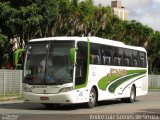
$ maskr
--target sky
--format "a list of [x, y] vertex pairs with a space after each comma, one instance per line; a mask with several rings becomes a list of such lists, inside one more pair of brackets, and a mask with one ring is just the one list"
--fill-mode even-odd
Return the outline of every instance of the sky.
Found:
[[[136, 20], [140, 22], [145, 25], [147, 25], [155, 30], [160, 31], [160, 0], [121, 0], [122, 6], [129, 10], [129, 19], [132, 20]], [[100, 4], [104, 6], [108, 6], [109, 5], [110, 7], [111, 3], [111, 0], [93, 0], [95, 4], [95, 5], [99, 5]]]

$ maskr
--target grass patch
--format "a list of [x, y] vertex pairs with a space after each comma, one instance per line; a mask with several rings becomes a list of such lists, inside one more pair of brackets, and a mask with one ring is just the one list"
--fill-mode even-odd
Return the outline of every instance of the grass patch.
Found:
[[16, 100], [21, 99], [23, 98], [21, 94], [17, 93], [7, 93], [4, 95], [0, 94], [0, 101], [1, 101], [13, 100], [18, 99]]

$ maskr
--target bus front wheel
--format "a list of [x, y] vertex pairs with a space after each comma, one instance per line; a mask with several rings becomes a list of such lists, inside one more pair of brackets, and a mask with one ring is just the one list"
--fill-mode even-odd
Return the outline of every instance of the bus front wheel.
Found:
[[89, 102], [87, 104], [88, 107], [91, 108], [95, 107], [97, 103], [97, 94], [94, 88], [92, 88], [89, 95]]

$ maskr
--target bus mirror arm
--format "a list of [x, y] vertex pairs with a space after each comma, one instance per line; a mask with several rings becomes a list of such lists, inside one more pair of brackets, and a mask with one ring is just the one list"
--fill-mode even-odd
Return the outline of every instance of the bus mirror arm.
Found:
[[76, 65], [76, 55], [78, 48], [71, 48], [70, 51], [70, 57], [71, 63], [72, 65]]

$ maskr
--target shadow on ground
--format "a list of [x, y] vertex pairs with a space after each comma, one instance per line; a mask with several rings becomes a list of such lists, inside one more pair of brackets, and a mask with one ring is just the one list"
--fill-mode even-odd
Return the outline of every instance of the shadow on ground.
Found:
[[[21, 102], [17, 103], [6, 103], [0, 104], [0, 108], [3, 109], [17, 109], [21, 110], [19, 109], [26, 110], [53, 110], [64, 111], [69, 110], [69, 111], [73, 110], [84, 109], [88, 109], [86, 104], [82, 103], [84, 104], [71, 104], [67, 105], [65, 104], [56, 106], [52, 105], [48, 107], [44, 107], [46, 106], [42, 104], [32, 103], [26, 103]], [[110, 106], [118, 104], [126, 104], [124, 103], [119, 100], [106, 100], [108, 101], [104, 101], [98, 102], [98, 106], [95, 107], [97, 107]], [[138, 101], [139, 100], [135, 101], [138, 102]]]

